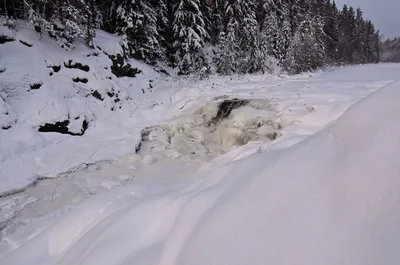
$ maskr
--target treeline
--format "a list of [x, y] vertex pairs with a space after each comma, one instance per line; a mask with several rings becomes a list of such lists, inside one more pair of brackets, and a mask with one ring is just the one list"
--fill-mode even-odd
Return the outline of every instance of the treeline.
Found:
[[127, 56], [153, 64], [160, 61], [178, 69], [182, 75], [215, 68], [216, 72], [226, 75], [234, 73], [251, 73], [268, 71], [276, 63], [292, 74], [311, 70], [327, 65], [337, 65], [371, 63], [379, 62], [380, 56], [380, 48], [379, 33], [371, 22], [364, 19], [362, 11], [346, 5], [340, 10], [329, 0], [2, 0], [0, 6], [3, 14], [9, 17], [31, 20], [38, 32], [47, 32], [52, 36], [68, 43], [79, 37], [84, 37], [89, 45], [95, 33], [94, 28], [100, 28], [122, 36], [122, 45]]
[[393, 39], [389, 39], [383, 42], [381, 46], [381, 51], [382, 49], [381, 56], [381, 61], [386, 62], [396, 62], [396, 63], [400, 62], [400, 38], [395, 38]]

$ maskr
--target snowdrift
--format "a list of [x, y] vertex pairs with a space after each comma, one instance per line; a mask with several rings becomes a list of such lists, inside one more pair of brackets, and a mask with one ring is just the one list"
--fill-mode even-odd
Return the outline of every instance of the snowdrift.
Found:
[[400, 259], [400, 214], [397, 210], [400, 200], [400, 165], [398, 161], [400, 150], [400, 124], [395, 122], [400, 111], [400, 84], [396, 83], [379, 91], [352, 107], [330, 127], [300, 143], [289, 148], [254, 155], [247, 159], [226, 164], [213, 171], [199, 171], [194, 182], [183, 188], [147, 197], [128, 186], [83, 204], [44, 232], [40, 232], [26, 243], [16, 246], [0, 259], [2, 265], [34, 264], [83, 264], [88, 265], [129, 264], [190, 265], [203, 264], [263, 264], [300, 265], [319, 264], [334, 265], [397, 264]]

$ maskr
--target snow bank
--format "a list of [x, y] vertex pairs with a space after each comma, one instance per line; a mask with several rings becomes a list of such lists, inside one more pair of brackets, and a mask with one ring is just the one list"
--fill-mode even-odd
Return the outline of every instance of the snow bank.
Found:
[[[51, 228], [0, 258], [1, 264], [14, 265], [31, 263], [103, 265], [110, 264], [157, 264], [161, 265], [234, 264], [317, 264], [336, 265], [397, 264], [400, 259], [400, 215], [397, 209], [399, 204], [400, 166], [398, 159], [400, 152], [400, 124], [395, 122], [400, 111], [400, 83], [381, 90], [354, 106], [332, 125], [321, 132], [294, 146], [276, 151], [269, 151], [234, 162], [219, 166], [216, 170], [199, 171], [193, 183], [181, 189], [152, 196], [135, 196], [134, 186], [127, 186], [83, 204], [58, 222]], [[227, 155], [234, 159], [237, 153]], [[5, 240], [13, 242], [11, 237]]]
[[[400, 214], [396, 211], [400, 198], [397, 188], [400, 184], [400, 166], [397, 158], [400, 153], [400, 124], [391, 122], [399, 115], [400, 83], [381, 90], [353, 107], [332, 126], [298, 145], [279, 153], [266, 153], [241, 162], [231, 167], [219, 187], [215, 187], [190, 200], [179, 214], [175, 229], [168, 237], [160, 264], [203, 264], [211, 262], [215, 264], [377, 264], [396, 264], [400, 258], [400, 230], [399, 226]], [[193, 218], [195, 205], [207, 196], [213, 198], [214, 202], [202, 213]], [[191, 231], [181, 231], [188, 216], [198, 221]]]
[[85, 45], [83, 41], [77, 41], [67, 50], [60, 47], [46, 33], [42, 36], [35, 31], [32, 26], [23, 21], [17, 21], [15, 29], [11, 30], [4, 26], [0, 26], [0, 35], [8, 36], [14, 40], [1, 44], [0, 77], [0, 196], [23, 190], [33, 184], [40, 176], [53, 177], [83, 163], [107, 159], [114, 159], [116, 155], [133, 153], [140, 140], [140, 130], [149, 123], [145, 117], [141, 117], [140, 111], [146, 111], [155, 97], [153, 91], [168, 85], [164, 76], [158, 73], [149, 66], [134, 60], [126, 60], [125, 65], [130, 64], [132, 69], [139, 71], [134, 78], [116, 76], [112, 70], [114, 64], [110, 57], [121, 53], [122, 49], [119, 43], [119, 37], [98, 30], [94, 40], [95, 48], [91, 49]]

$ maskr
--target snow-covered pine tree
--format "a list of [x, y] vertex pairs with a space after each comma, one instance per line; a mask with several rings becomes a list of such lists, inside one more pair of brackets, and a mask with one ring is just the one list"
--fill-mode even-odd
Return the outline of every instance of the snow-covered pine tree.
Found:
[[368, 40], [365, 37], [365, 23], [363, 18], [363, 14], [360, 8], [357, 8], [356, 11], [355, 25], [354, 32], [354, 39], [352, 43], [351, 44], [353, 52], [354, 63], [366, 63], [367, 59], [363, 49], [364, 45], [364, 42]]
[[175, 8], [173, 25], [174, 41], [175, 56], [177, 60], [179, 69], [179, 74], [189, 74], [208, 66], [203, 52], [203, 48], [208, 37], [208, 34], [205, 29], [205, 24], [203, 15], [200, 10], [199, 0], [180, 0]]
[[170, 54], [172, 49], [171, 44], [173, 35], [172, 32], [172, 27], [169, 10], [166, 0], [151, 0], [150, 2], [156, 14], [156, 20], [158, 36], [158, 41], [162, 52], [160, 57], [165, 61], [168, 57], [168, 54]]
[[324, 64], [346, 64], [372, 62], [378, 62], [380, 55], [380, 43], [379, 34], [372, 23], [364, 20], [361, 9], [356, 11], [345, 4], [342, 11], [338, 10], [334, 1], [325, 0], [110, 0], [0, 0], [0, 13], [14, 18], [30, 20], [40, 34], [46, 33], [55, 38], [64, 47], [69, 47], [74, 40], [82, 37], [90, 44], [96, 29], [100, 24], [102, 29], [122, 35], [123, 45], [128, 55], [151, 63], [159, 59], [166, 59], [172, 67], [179, 67], [181, 74], [189, 74], [207, 65], [203, 49], [208, 44], [217, 46], [214, 58], [219, 72], [224, 74], [256, 72], [268, 67], [268, 55], [275, 57], [283, 65], [289, 68], [295, 66], [294, 72], [315, 68], [321, 64], [320, 57], [326, 53]]
[[287, 53], [293, 36], [292, 31], [292, 22], [294, 21], [292, 16], [291, 10], [296, 10], [296, 9], [293, 3], [286, 3], [283, 1], [269, 0], [264, 3], [263, 9], [264, 9], [266, 15], [261, 25], [261, 33], [267, 41], [268, 53], [277, 59], [281, 64], [285, 57]]
[[161, 52], [160, 46], [158, 41], [159, 37], [157, 29], [157, 15], [155, 11], [148, 1], [144, 0], [126, 0], [117, 8], [116, 28], [116, 32], [122, 36], [121, 44], [124, 49], [126, 54], [134, 58], [151, 63], [160, 58], [162, 53]]
[[287, 54], [288, 54], [291, 43], [293, 38], [291, 25], [288, 19], [288, 17], [284, 16], [283, 19], [281, 26], [279, 29], [276, 41], [276, 48], [275, 48], [277, 52], [276, 55], [277, 60], [281, 63], [285, 59]]
[[260, 66], [257, 62], [259, 61], [260, 52], [258, 51], [259, 47], [259, 42], [258, 33], [259, 35], [258, 24], [256, 18], [256, 14], [255, 10], [256, 6], [254, 0], [248, 0], [246, 1], [236, 1], [236, 5], [241, 5], [241, 12], [242, 16], [240, 22], [239, 33], [238, 31], [239, 39], [239, 68], [242, 73], [253, 73], [261, 70]]
[[[292, 37], [296, 31], [298, 27], [305, 19], [309, 6], [309, 0], [284, 0], [285, 5], [280, 5], [285, 7], [283, 12], [280, 13], [286, 14], [287, 18], [291, 25], [292, 33]], [[281, 18], [281, 23], [283, 20], [283, 18]]]
[[[231, 61], [234, 61], [235, 67], [224, 67], [234, 69], [242, 73], [250, 73], [262, 70], [259, 64], [261, 54], [259, 51], [260, 46], [259, 30], [255, 10], [256, 6], [254, 0], [245, 1], [239, 0], [228, 0], [225, 5], [224, 20], [226, 38], [228, 39], [228, 42], [220, 45], [220, 52], [229, 50], [231, 53]], [[219, 53], [216, 57], [224, 57], [224, 54]], [[227, 45], [230, 47], [221, 48], [223, 45]]]
[[97, 10], [95, 0], [87, 0], [88, 2], [88, 6], [87, 10], [88, 10], [86, 26], [86, 31], [85, 38], [86, 42], [89, 46], [93, 48], [93, 39], [95, 36], [95, 29], [98, 27], [97, 22]]
[[325, 19], [324, 31], [326, 35], [325, 43], [326, 47], [326, 55], [327, 53], [326, 64], [331, 65], [336, 64], [340, 58], [339, 49], [338, 44], [339, 46], [339, 38], [340, 34], [339, 29], [339, 12], [335, 2], [331, 3], [329, 1], [325, 4], [327, 5], [326, 9], [327, 11]]
[[224, 31], [223, 18], [224, 8], [224, 4], [225, 0], [207, 0], [202, 2], [202, 6], [207, 6], [203, 8], [207, 10], [207, 13], [202, 14], [207, 17], [206, 18], [206, 29], [208, 33], [210, 38], [209, 37], [210, 43], [215, 46], [218, 42], [220, 32]]
[[318, 68], [323, 66], [325, 57], [325, 49], [324, 44], [320, 37], [322, 25], [321, 21], [317, 19], [312, 19], [308, 16], [299, 26], [295, 34], [290, 47], [287, 55], [283, 64], [288, 71], [295, 74], [306, 71], [310, 71]]
[[57, 39], [61, 46], [66, 47], [76, 39], [81, 37], [85, 37], [87, 32], [88, 19], [90, 11], [89, 3], [86, 1], [71, 0], [67, 1], [56, 0], [52, 1], [42, 0], [24, 0], [13, 3], [13, 7], [18, 6], [19, 10], [11, 12], [18, 18], [26, 19], [32, 23], [38, 33], [42, 34], [46, 32], [53, 38]]
[[267, 50], [268, 54], [278, 59], [280, 54], [281, 54], [280, 50], [278, 46], [278, 39], [280, 39], [280, 29], [278, 25], [278, 18], [276, 12], [275, 6], [270, 3], [271, 2], [266, 2], [261, 9], [265, 10], [264, 14], [264, 18], [261, 22], [260, 27], [260, 34], [262, 35], [264, 46]]
[[374, 54], [373, 63], [379, 63], [381, 58], [381, 37], [380, 32], [379, 30], [375, 32], [375, 35], [373, 39], [374, 47]]
[[339, 29], [340, 33], [339, 44], [339, 49], [341, 57], [340, 61], [345, 64], [351, 64], [354, 62], [353, 55], [353, 45], [348, 45], [353, 43], [355, 39], [354, 35], [355, 29], [355, 13], [353, 7], [349, 7], [346, 5], [344, 5], [340, 17]]
[[365, 46], [364, 50], [366, 51], [367, 61], [369, 63], [374, 63], [379, 62], [380, 52], [380, 47], [379, 43], [380, 43], [379, 35], [379, 31], [375, 31], [375, 27], [370, 20], [366, 22], [366, 32], [365, 30], [366, 38]]
[[235, 33], [233, 25], [227, 28], [227, 33], [223, 32], [220, 33], [216, 56], [215, 60], [217, 72], [223, 75], [229, 75], [234, 73], [237, 69], [237, 60], [238, 56], [237, 53], [239, 49], [236, 40]]
[[111, 33], [115, 33], [116, 28], [117, 10], [124, 0], [106, 0], [108, 1], [100, 0], [96, 0], [96, 4], [99, 10], [99, 14], [101, 18], [102, 23], [101, 24], [101, 28], [106, 31]]

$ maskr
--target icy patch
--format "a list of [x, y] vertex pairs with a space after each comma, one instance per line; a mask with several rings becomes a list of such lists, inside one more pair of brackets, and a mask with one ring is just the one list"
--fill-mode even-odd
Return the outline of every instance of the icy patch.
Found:
[[26, 195], [19, 195], [11, 198], [1, 199], [0, 202], [0, 238], [1, 238], [3, 234], [8, 222], [16, 217], [19, 212], [28, 205], [33, 203], [37, 201], [37, 198]]
[[270, 142], [275, 140], [281, 136], [281, 129], [291, 123], [281, 119], [279, 113], [280, 109], [269, 101], [254, 99], [249, 100], [243, 99], [229, 99], [204, 105], [187, 114], [166, 123], [152, 127], [147, 128], [142, 131], [142, 146], [141, 153], [161, 154], [161, 155], [171, 159], [181, 159], [187, 162], [206, 162], [217, 156], [225, 153], [233, 149], [255, 141], [263, 141]]

